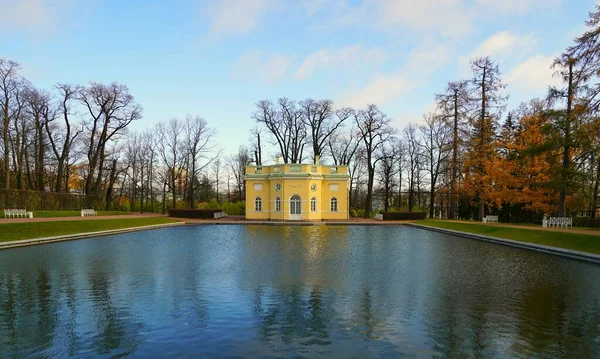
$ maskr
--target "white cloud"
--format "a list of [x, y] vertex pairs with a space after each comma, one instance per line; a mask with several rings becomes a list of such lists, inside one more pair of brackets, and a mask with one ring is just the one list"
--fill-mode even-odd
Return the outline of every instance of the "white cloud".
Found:
[[508, 31], [503, 31], [494, 34], [485, 40], [476, 48], [467, 55], [461, 57], [459, 61], [463, 63], [466, 63], [478, 57], [491, 56], [496, 62], [510, 57], [511, 58], [520, 57], [536, 50], [538, 39], [536, 36], [530, 34], [526, 35], [516, 35]]
[[550, 68], [556, 55], [544, 55], [540, 54], [529, 58], [525, 61], [515, 66], [504, 76], [504, 80], [508, 86], [508, 90], [512, 92], [514, 90], [526, 93], [541, 93], [547, 90], [548, 86], [554, 85], [556, 86], [560, 85], [561, 81], [558, 77], [553, 77], [553, 70]]
[[338, 27], [349, 26], [369, 27], [381, 30], [396, 31], [400, 29], [412, 31], [419, 35], [435, 35], [445, 37], [458, 37], [472, 34], [477, 27], [477, 23], [483, 21], [497, 20], [498, 16], [523, 15], [535, 10], [544, 9], [558, 5], [563, 0], [418, 0], [363, 0], [357, 4], [355, 0], [311, 0], [312, 9], [330, 9], [331, 15], [328, 23]]
[[297, 79], [303, 79], [309, 77], [315, 72], [323, 68], [330, 68], [351, 70], [355, 71], [362, 68], [378, 65], [387, 59], [387, 55], [381, 51], [376, 49], [369, 49], [365, 48], [361, 45], [352, 45], [339, 49], [322, 49], [308, 56], [301, 64], [296, 73]]
[[474, 11], [470, 6], [466, 6], [466, 2], [462, 0], [421, 0], [417, 1], [411, 0], [365, 0], [364, 5], [377, 8], [379, 19], [376, 21], [383, 26], [393, 26], [400, 25], [414, 30], [423, 31], [432, 31], [444, 36], [453, 36], [462, 35], [469, 32], [472, 27], [472, 20], [475, 15]]
[[212, 36], [222, 36], [244, 34], [254, 30], [262, 22], [264, 17], [274, 4], [274, 0], [216, 0], [208, 10], [208, 13], [212, 19], [211, 32]]
[[51, 31], [56, 25], [60, 23], [62, 15], [70, 1], [68, 0], [0, 0], [0, 29], [4, 31], [27, 30], [40, 32]]
[[403, 66], [393, 73], [381, 74], [377, 75], [369, 84], [355, 91], [345, 94], [340, 102], [343, 106], [347, 106], [360, 108], [368, 104], [372, 104], [383, 105], [397, 98], [402, 94], [414, 88], [426, 85], [434, 74], [449, 62], [450, 55], [450, 51], [448, 47], [444, 45], [437, 45], [423, 44], [421, 47], [410, 53], [407, 60]]
[[256, 81], [263, 81], [270, 84], [274, 84], [283, 78], [286, 74], [291, 62], [293, 56], [288, 56], [277, 53], [268, 54], [255, 50], [251, 50], [242, 54], [238, 62], [235, 66], [233, 70], [234, 75], [244, 78]]
[[535, 9], [542, 12], [544, 8], [552, 7], [560, 4], [563, 0], [475, 0], [480, 7], [497, 12], [508, 14], [512, 13], [515, 14], [524, 14], [533, 9]]

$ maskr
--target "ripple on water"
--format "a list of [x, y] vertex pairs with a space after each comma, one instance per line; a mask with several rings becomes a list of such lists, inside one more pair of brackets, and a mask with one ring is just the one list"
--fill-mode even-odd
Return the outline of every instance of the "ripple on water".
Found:
[[600, 266], [411, 228], [384, 227], [187, 226], [4, 251], [0, 252], [0, 357], [114, 357], [131, 355], [137, 357], [236, 357], [253, 358], [286, 357], [478, 357], [495, 358], [600, 357]]

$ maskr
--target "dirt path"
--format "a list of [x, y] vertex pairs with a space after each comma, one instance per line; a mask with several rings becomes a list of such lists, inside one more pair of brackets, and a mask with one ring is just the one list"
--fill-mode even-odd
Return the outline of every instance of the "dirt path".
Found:
[[540, 226], [534, 226], [514, 224], [500, 223], [488, 223], [484, 224], [481, 222], [472, 221], [450, 220], [443, 220], [443, 222], [450, 222], [463, 224], [474, 225], [482, 225], [491, 226], [512, 228], [521, 229], [536, 230], [557, 232], [574, 233], [590, 235], [595, 235], [600, 236], [600, 230], [589, 230], [577, 228], [571, 228], [567, 229], [559, 228], [544, 228]]

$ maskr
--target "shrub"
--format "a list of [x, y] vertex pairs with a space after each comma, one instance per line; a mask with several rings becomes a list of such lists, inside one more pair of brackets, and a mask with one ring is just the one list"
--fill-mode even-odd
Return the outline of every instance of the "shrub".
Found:
[[364, 217], [365, 212], [364, 209], [351, 209], [350, 212], [350, 216], [353, 217], [360, 218]]
[[170, 217], [181, 218], [186, 218], [207, 219], [214, 219], [214, 213], [222, 212], [222, 209], [169, 209], [168, 213]]
[[241, 202], [224, 202], [221, 204], [221, 208], [229, 215], [245, 215], [245, 202], [239, 201]]
[[384, 212], [383, 215], [383, 220], [424, 220], [426, 217], [426, 213], [424, 212]]

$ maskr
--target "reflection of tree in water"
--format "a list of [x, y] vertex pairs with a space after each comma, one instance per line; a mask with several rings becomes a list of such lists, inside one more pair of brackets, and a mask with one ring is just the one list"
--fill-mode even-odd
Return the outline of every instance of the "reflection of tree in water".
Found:
[[76, 296], [75, 298], [76, 290], [74, 284], [73, 277], [69, 275], [66, 275], [61, 277], [61, 283], [63, 283], [66, 300], [66, 305], [68, 309], [69, 313], [68, 317], [65, 321], [66, 328], [65, 330], [67, 334], [68, 340], [68, 352], [70, 356], [76, 356], [77, 347], [77, 342], [79, 337], [76, 329], [78, 312], [76, 302]]
[[38, 345], [45, 347], [49, 347], [55, 334], [55, 331], [57, 315], [55, 309], [57, 303], [52, 297], [52, 287], [50, 283], [50, 279], [48, 273], [45, 268], [40, 268], [38, 272], [36, 283], [39, 317], [38, 315], [37, 330], [37, 334], [35, 337], [35, 341], [39, 343]]
[[140, 323], [136, 323], [125, 320], [123, 317], [132, 317], [126, 313], [117, 313], [112, 303], [110, 285], [110, 281], [108, 280], [106, 270], [102, 268], [96, 268], [91, 274], [90, 282], [91, 286], [92, 298], [90, 298], [92, 305], [97, 337], [93, 338], [93, 348], [100, 354], [108, 354], [117, 349], [123, 353], [118, 356], [134, 353], [139, 343], [138, 334], [142, 326]]
[[308, 323], [308, 327], [313, 334], [312, 334], [315, 338], [316, 344], [325, 345], [332, 343], [329, 338], [328, 323], [326, 319], [327, 314], [325, 311], [324, 305], [322, 302], [322, 295], [320, 287], [314, 287], [311, 293], [309, 301], [309, 305], [310, 317]]
[[[322, 300], [322, 294], [320, 288], [316, 287], [312, 289], [308, 298], [295, 286], [287, 293], [279, 291], [272, 295], [268, 301], [264, 300], [264, 291], [256, 289], [255, 294], [254, 312], [258, 320], [258, 339], [264, 342], [273, 342], [279, 339], [288, 346], [298, 340], [300, 345], [306, 346], [331, 344], [329, 332], [329, 321], [333, 315], [327, 309]], [[263, 302], [268, 302], [267, 308], [263, 310]]]
[[49, 273], [41, 267], [37, 272], [17, 273], [9, 273], [0, 281], [0, 298], [2, 298], [2, 309], [0, 313], [0, 328], [7, 328], [0, 331], [0, 357], [4, 357], [3, 352], [4, 348], [12, 353], [29, 348], [35, 348], [39, 351], [51, 347], [56, 334], [57, 308], [57, 303], [52, 296], [52, 289]]
[[2, 305], [2, 311], [0, 311], [0, 323], [8, 329], [8, 333], [0, 332], [0, 354], [2, 354], [2, 348], [8, 349], [16, 344], [17, 336], [16, 310], [15, 305], [16, 305], [15, 294], [15, 287], [12, 274], [2, 275], [2, 279], [0, 289], [0, 298], [3, 298]]
[[364, 335], [366, 339], [371, 340], [376, 340], [379, 338], [376, 334], [376, 326], [380, 324], [375, 315], [373, 308], [373, 302], [369, 287], [365, 287], [363, 293], [360, 304], [360, 309], [357, 314], [358, 314], [358, 320], [361, 325], [362, 329], [361, 331]]

